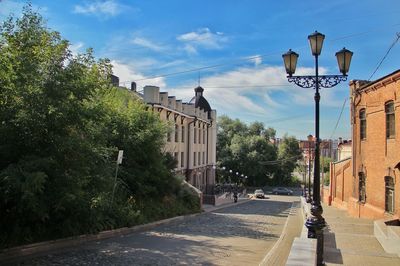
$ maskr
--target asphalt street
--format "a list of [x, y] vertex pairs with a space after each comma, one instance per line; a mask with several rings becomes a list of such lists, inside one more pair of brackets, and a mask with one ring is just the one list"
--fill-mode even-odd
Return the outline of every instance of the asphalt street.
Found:
[[89, 243], [67, 250], [20, 262], [19, 265], [258, 265], [280, 237], [293, 202], [298, 200], [298, 196], [279, 196], [271, 195], [268, 199], [258, 200], [253, 200], [240, 204], [190, 217], [181, 221], [176, 221], [156, 227], [151, 230]]

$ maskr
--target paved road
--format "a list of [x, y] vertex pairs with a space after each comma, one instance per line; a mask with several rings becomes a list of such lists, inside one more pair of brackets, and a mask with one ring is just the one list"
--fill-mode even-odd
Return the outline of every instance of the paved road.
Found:
[[22, 262], [18, 265], [258, 265], [279, 238], [293, 202], [298, 200], [297, 196], [273, 196], [268, 199], [260, 200], [252, 200], [248, 202], [202, 214], [179, 221], [173, 222], [159, 226], [151, 230], [89, 243], [75, 249]]

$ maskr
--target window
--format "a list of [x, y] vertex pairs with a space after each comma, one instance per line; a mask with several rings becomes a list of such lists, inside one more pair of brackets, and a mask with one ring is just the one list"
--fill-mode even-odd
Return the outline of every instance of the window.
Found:
[[198, 152], [198, 165], [201, 165], [201, 161], [200, 152]]
[[394, 193], [394, 181], [393, 177], [389, 176], [385, 176], [385, 211], [390, 213], [394, 213], [395, 202], [393, 201], [395, 200]]
[[359, 174], [359, 201], [365, 203], [366, 201], [366, 178], [365, 173], [361, 172]]
[[177, 164], [179, 163], [178, 158], [178, 152], [174, 152], [174, 159], [176, 160]]
[[206, 132], [207, 131], [203, 130], [203, 144], [205, 144], [205, 138]]
[[193, 166], [196, 166], [196, 152], [194, 152], [193, 157]]
[[360, 125], [360, 138], [361, 140], [365, 140], [366, 138], [366, 114], [365, 109], [361, 109], [359, 113]]
[[198, 143], [201, 144], [201, 130], [199, 127], [199, 132], [198, 137], [199, 139], [198, 138]]
[[182, 132], [181, 130], [182, 133], [181, 138], [181, 142], [184, 142], [185, 138], [185, 126], [182, 125]]
[[205, 152], [203, 152], [202, 155], [202, 162], [204, 166], [205, 163]]
[[179, 125], [175, 124], [175, 142], [178, 142], [179, 137], [179, 133], [178, 126]]
[[394, 102], [392, 101], [385, 103], [386, 122], [386, 138], [394, 138], [395, 136], [395, 119], [394, 106]]
[[185, 160], [184, 156], [184, 152], [181, 152], [181, 166], [183, 169], [184, 165], [184, 158]]
[[198, 129], [194, 128], [194, 143], [196, 143], [197, 139], [197, 130]]

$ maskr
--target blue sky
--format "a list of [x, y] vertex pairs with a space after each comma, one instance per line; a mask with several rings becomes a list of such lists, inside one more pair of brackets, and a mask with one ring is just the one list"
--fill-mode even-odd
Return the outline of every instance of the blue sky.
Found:
[[[260, 121], [276, 129], [278, 137], [286, 133], [304, 140], [309, 133], [314, 134], [314, 89], [303, 89], [287, 82], [281, 56], [290, 48], [300, 54], [296, 75], [313, 74], [314, 59], [311, 55], [307, 36], [316, 30], [326, 35], [320, 61], [320, 72], [328, 74], [338, 74], [335, 52], [345, 47], [354, 52], [348, 80], [357, 79], [368, 80], [378, 64], [396, 38], [396, 32], [400, 32], [400, 4], [399, 0], [331, 1], [319, 1], [213, 0], [192, 1], [174, 0], [146, 0], [138, 1], [116, 0], [33, 0], [32, 4], [47, 20], [50, 28], [59, 32], [71, 42], [71, 50], [76, 53], [83, 52], [89, 47], [93, 47], [98, 58], [108, 57], [113, 62], [115, 74], [128, 86], [130, 81], [137, 81], [139, 90], [145, 85], [158, 85], [161, 89], [186, 101], [190, 100], [199, 81], [204, 90], [204, 95], [220, 115], [224, 114], [247, 122]], [[349, 101], [347, 100], [338, 128], [334, 131], [343, 103], [349, 96], [348, 81], [333, 88], [321, 90], [321, 138], [350, 137]], [[397, 43], [371, 80], [377, 79], [398, 69], [400, 58], [400, 44]], [[11, 12], [18, 15], [25, 1], [0, 0], [0, 21]]]

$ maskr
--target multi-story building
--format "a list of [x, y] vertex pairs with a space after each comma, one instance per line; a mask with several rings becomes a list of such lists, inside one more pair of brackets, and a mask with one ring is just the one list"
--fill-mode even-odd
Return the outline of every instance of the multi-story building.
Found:
[[[337, 158], [337, 150], [339, 141], [337, 140], [333, 140], [329, 139], [327, 140], [321, 140], [320, 143], [320, 156], [321, 156], [333, 159], [331, 160], [336, 160]], [[315, 142], [315, 137], [314, 137], [310, 135], [310, 140], [311, 142], [309, 144], [309, 140], [301, 140], [299, 141], [300, 149], [301, 149], [303, 154], [303, 158], [308, 159], [308, 149], [314, 150]]]
[[[217, 124], [216, 110], [211, 109], [210, 105], [203, 95], [204, 89], [200, 86], [194, 89], [195, 93], [194, 97], [187, 103], [177, 100], [175, 96], [169, 96], [167, 92], [160, 92], [160, 88], [155, 86], [145, 86], [141, 92], [137, 92], [136, 83], [132, 81], [130, 91], [144, 101], [153, 111], [158, 113], [161, 120], [169, 124], [170, 130], [165, 137], [165, 143], [164, 151], [169, 153], [174, 157], [177, 162], [175, 173], [185, 176], [186, 181], [199, 189], [206, 194], [209, 192], [205, 189], [212, 187], [215, 183], [216, 154]], [[117, 76], [111, 75], [111, 81], [114, 86], [119, 87], [119, 79]], [[119, 88], [126, 89], [124, 86]]]
[[171, 128], [166, 137], [165, 151], [170, 153], [178, 161], [176, 173], [185, 176], [187, 181], [199, 189], [204, 190], [206, 186], [215, 184], [216, 147], [217, 130], [216, 119], [216, 111], [212, 110], [208, 102], [203, 96], [204, 89], [200, 87], [195, 88], [195, 95], [190, 102], [185, 103], [181, 100], [177, 100], [175, 96], [169, 96], [167, 92], [160, 92], [159, 87], [153, 86], [145, 86], [143, 92], [143, 101], [151, 107], [153, 111], [158, 113], [161, 119], [169, 124]]
[[400, 218], [400, 212], [400, 96], [400, 69], [373, 82], [357, 80], [350, 82], [352, 139], [352, 157], [342, 167], [338, 167], [331, 172], [330, 199], [334, 205], [346, 208], [351, 215], [372, 218]]

